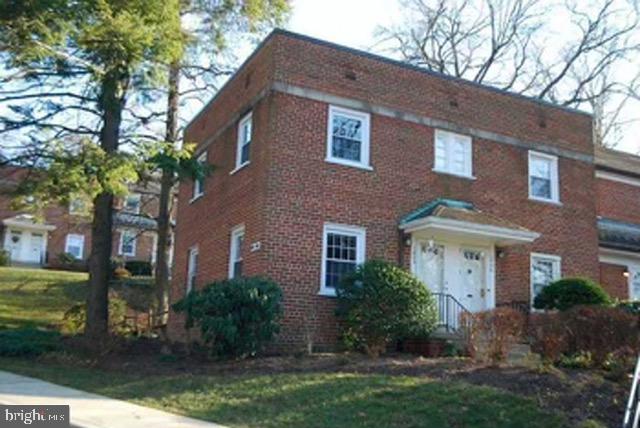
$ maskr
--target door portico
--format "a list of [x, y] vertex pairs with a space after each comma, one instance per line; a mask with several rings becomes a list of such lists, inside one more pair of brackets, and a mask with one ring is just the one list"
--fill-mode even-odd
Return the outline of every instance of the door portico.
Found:
[[33, 265], [41, 265], [45, 263], [48, 239], [48, 232], [55, 229], [55, 226], [35, 222], [32, 216], [24, 215], [20, 215], [2, 221], [5, 228], [3, 244], [4, 249], [9, 252], [12, 263], [21, 263]]

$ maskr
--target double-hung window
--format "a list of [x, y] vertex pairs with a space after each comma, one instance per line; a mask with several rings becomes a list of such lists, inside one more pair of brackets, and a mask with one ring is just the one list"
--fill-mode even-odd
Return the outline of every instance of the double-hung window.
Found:
[[558, 157], [537, 152], [529, 151], [529, 199], [551, 202], [559, 202]]
[[533, 304], [536, 296], [541, 292], [544, 287], [561, 278], [561, 258], [553, 255], [539, 254], [535, 253], [531, 255], [531, 270], [530, 274], [531, 280], [531, 303]]
[[[205, 177], [201, 176], [194, 180], [193, 187], [192, 201], [196, 199], [203, 195], [204, 191]], [[206, 164], [207, 158], [207, 152], [204, 152], [197, 157], [197, 162], [202, 165]]]
[[245, 231], [244, 226], [237, 226], [231, 230], [230, 254], [229, 265], [229, 278], [234, 278], [241, 277], [243, 273], [243, 247]]
[[370, 115], [366, 113], [332, 106], [329, 109], [327, 152], [327, 161], [361, 168], [370, 169], [369, 161], [370, 135]]
[[65, 249], [65, 253], [72, 255], [75, 259], [80, 260], [83, 258], [84, 242], [84, 235], [78, 234], [69, 234], [66, 236]]
[[322, 273], [320, 294], [327, 295], [335, 295], [335, 288], [345, 275], [354, 271], [356, 267], [364, 262], [365, 256], [366, 234], [364, 229], [359, 227], [330, 224], [325, 224], [323, 234]]
[[236, 160], [236, 169], [238, 169], [250, 162], [250, 150], [252, 139], [252, 113], [250, 112], [241, 119], [238, 125], [238, 129], [237, 134], [238, 134]]
[[136, 250], [137, 232], [130, 230], [123, 230], [120, 235], [120, 240], [119, 251], [120, 255], [129, 256], [135, 256]]
[[442, 130], [435, 130], [435, 146], [434, 151], [435, 155], [434, 164], [434, 171], [465, 177], [472, 178], [472, 137]]
[[88, 210], [87, 204], [85, 200], [83, 198], [77, 197], [71, 200], [69, 204], [69, 213], [72, 215], [82, 215], [87, 214]]
[[134, 214], [139, 214], [141, 206], [141, 195], [136, 193], [128, 195], [125, 199], [123, 210], [124, 212]]
[[197, 247], [193, 247], [188, 250], [187, 271], [186, 294], [193, 290], [196, 284], [197, 273], [198, 267], [198, 256], [199, 252]]

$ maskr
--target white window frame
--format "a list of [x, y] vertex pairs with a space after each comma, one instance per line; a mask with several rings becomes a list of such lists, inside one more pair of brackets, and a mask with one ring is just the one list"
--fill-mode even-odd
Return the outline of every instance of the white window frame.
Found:
[[[230, 236], [229, 260], [228, 271], [228, 278], [233, 280], [234, 276], [234, 267], [235, 263], [239, 261], [243, 261], [243, 255], [241, 254], [239, 259], [234, 259], [234, 255], [236, 254], [237, 250], [237, 238], [242, 236], [244, 240], [245, 234], [245, 225], [239, 225], [232, 228]], [[243, 268], [244, 271], [244, 265]]]
[[[80, 215], [87, 214], [86, 209], [86, 202], [84, 199], [80, 198], [73, 198], [73, 200], [69, 201], [69, 206], [68, 208], [69, 214], [74, 215]], [[79, 201], [80, 202], [83, 207], [84, 208], [78, 209], [74, 209], [74, 203]]]
[[[201, 177], [203, 178], [193, 180], [192, 197], [190, 203], [198, 199], [204, 195], [205, 177]], [[198, 155], [196, 159], [197, 163], [202, 164], [206, 163], [207, 159], [207, 151], [206, 151]]]
[[[251, 111], [241, 118], [242, 119], [238, 122], [237, 131], [236, 157], [235, 168], [232, 172], [233, 173], [246, 166], [250, 163], [251, 155], [249, 155], [249, 159], [245, 162], [241, 162], [242, 150], [244, 146], [253, 142], [253, 122], [252, 118], [253, 112]], [[251, 122], [251, 134], [248, 142], [242, 141], [242, 130], [244, 126], [247, 122]]]
[[[439, 173], [452, 175], [465, 178], [474, 179], [473, 172], [473, 140], [471, 136], [443, 130], [441, 129], [436, 129], [434, 133], [433, 158], [433, 171]], [[453, 146], [450, 141], [453, 139], [462, 139], [465, 147], [464, 160], [464, 170], [462, 173], [453, 171], [451, 164], [453, 157]], [[437, 150], [438, 140], [444, 140], [445, 150], [446, 154], [445, 159], [445, 164], [444, 168], [438, 167], [437, 162]]]
[[194, 262], [194, 258], [199, 258], [199, 250], [197, 245], [188, 248], [187, 259], [187, 276], [185, 294], [189, 294], [193, 290], [195, 286], [195, 278], [197, 277], [198, 265], [198, 261]]
[[[136, 214], [140, 214], [142, 202], [142, 195], [138, 193], [132, 193], [128, 195], [125, 198], [123, 205], [123, 212], [127, 213]], [[135, 210], [133, 211], [128, 210], [127, 205], [127, 200], [130, 198], [136, 198], [138, 202], [137, 201], [137, 206]]]
[[69, 250], [69, 243], [71, 239], [77, 239], [81, 242], [79, 246], [80, 250], [79, 256], [74, 256], [77, 260], [82, 260], [84, 255], [84, 247], [85, 239], [84, 235], [80, 234], [68, 234], [66, 235], [65, 244], [65, 253], [71, 254]]
[[362, 227], [332, 223], [325, 223], [323, 227], [321, 267], [320, 290], [319, 295], [328, 296], [332, 297], [336, 296], [336, 292], [334, 288], [326, 286], [326, 271], [327, 257], [328, 235], [329, 233], [333, 233], [352, 236], [356, 237], [356, 264], [360, 265], [365, 262], [366, 254], [366, 229]]
[[[327, 133], [326, 156], [326, 162], [334, 163], [369, 170], [373, 169], [370, 164], [370, 124], [371, 118], [369, 113], [344, 108], [330, 105], [328, 110]], [[351, 117], [362, 122], [362, 130], [361, 161], [357, 162], [350, 160], [332, 156], [333, 132], [333, 118], [335, 114]]]
[[[527, 176], [529, 196], [529, 200], [560, 204], [559, 183], [559, 174], [558, 157], [556, 156], [530, 150], [528, 153], [528, 172]], [[551, 198], [543, 198], [532, 194], [531, 176], [532, 168], [532, 162], [536, 158], [546, 160], [550, 162], [551, 186]]]
[[535, 260], [547, 261], [551, 261], [554, 267], [554, 271], [553, 273], [554, 277], [553, 281], [561, 280], [562, 274], [562, 259], [560, 256], [548, 254], [540, 253], [531, 253], [530, 256], [530, 305], [533, 309], [533, 304], [535, 299], [534, 288], [534, 275], [533, 271]]
[[[135, 231], [127, 230], [122, 230], [121, 232], [120, 230], [119, 249], [119, 255], [134, 257], [135, 257], [136, 253], [137, 245], [137, 234]], [[133, 237], [131, 248], [132, 246], [132, 251], [130, 252], [125, 253], [123, 250], [124, 238], [127, 233], [133, 233], [134, 235], [134, 239]]]

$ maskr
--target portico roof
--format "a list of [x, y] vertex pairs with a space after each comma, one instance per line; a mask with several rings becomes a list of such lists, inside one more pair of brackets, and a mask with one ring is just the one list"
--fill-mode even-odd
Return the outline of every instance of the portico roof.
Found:
[[42, 223], [38, 222], [34, 216], [27, 214], [19, 214], [19, 215], [5, 219], [1, 222], [6, 226], [18, 228], [25, 229], [40, 231], [51, 231], [56, 229], [56, 226], [49, 224]]
[[539, 234], [510, 221], [476, 209], [472, 203], [463, 201], [440, 198], [432, 201], [403, 217], [400, 221], [399, 227], [407, 233], [422, 232], [434, 234], [450, 234], [491, 241], [500, 245], [505, 245], [531, 242], [538, 238]]
[[600, 246], [613, 249], [627, 251], [640, 252], [640, 224], [627, 223], [605, 218], [598, 218], [598, 227]]

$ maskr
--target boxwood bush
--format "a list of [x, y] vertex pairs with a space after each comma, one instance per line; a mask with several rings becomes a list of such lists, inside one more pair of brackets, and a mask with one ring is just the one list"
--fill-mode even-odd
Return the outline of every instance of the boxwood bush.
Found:
[[425, 285], [410, 273], [388, 262], [371, 260], [358, 267], [354, 273], [346, 276], [336, 289], [338, 306], [336, 313], [342, 321], [343, 335], [348, 345], [360, 347], [373, 357], [380, 354], [391, 341], [414, 337], [424, 337], [433, 331], [437, 324], [437, 308], [435, 300]]
[[59, 332], [48, 330], [43, 330], [27, 327], [28, 328], [0, 330], [0, 356], [15, 357], [33, 357], [41, 355], [45, 353], [55, 351], [61, 349], [61, 336]]
[[541, 291], [534, 301], [534, 307], [537, 309], [557, 309], [563, 311], [578, 305], [611, 305], [611, 299], [601, 286], [589, 279], [583, 278], [564, 278], [550, 284]]
[[201, 290], [194, 290], [173, 306], [174, 310], [186, 313], [186, 328], [198, 327], [205, 343], [213, 355], [222, 356], [244, 357], [256, 355], [272, 340], [279, 330], [279, 322], [282, 316], [282, 292], [279, 286], [271, 280], [263, 277], [245, 277], [211, 283]]

